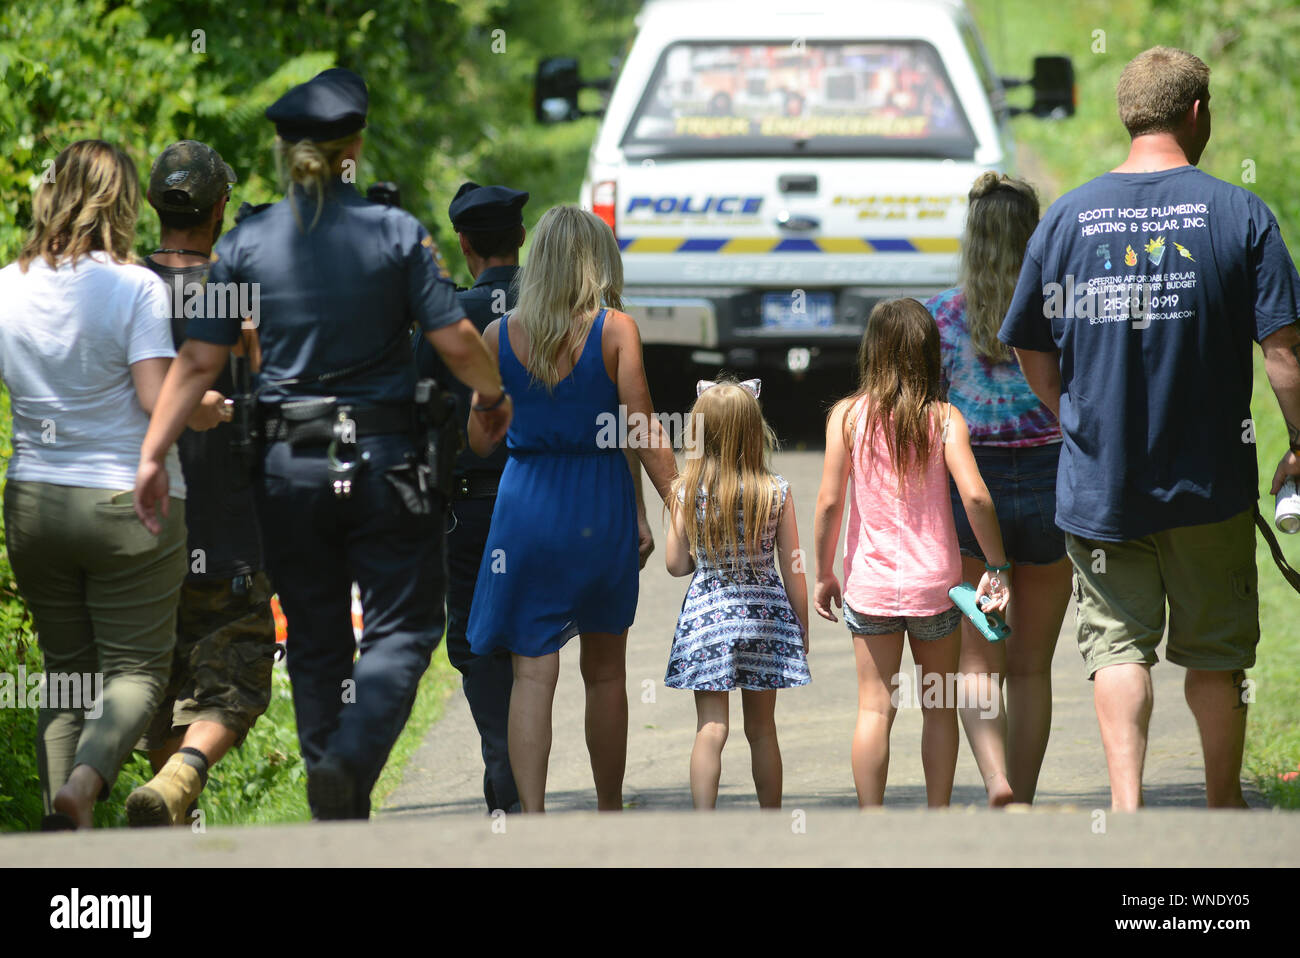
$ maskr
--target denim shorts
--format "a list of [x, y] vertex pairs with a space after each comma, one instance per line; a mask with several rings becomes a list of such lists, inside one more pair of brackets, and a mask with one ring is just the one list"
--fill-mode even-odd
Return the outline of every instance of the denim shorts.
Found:
[[[972, 447], [979, 470], [993, 501], [1008, 560], [1018, 564], [1041, 565], [1053, 563], [1066, 557], [1065, 535], [1055, 524], [1057, 470], [1060, 451], [1059, 442], [1037, 447], [1009, 448], [976, 445]], [[950, 494], [961, 555], [986, 561], [971, 527], [955, 483], [950, 478]]]
[[844, 619], [850, 631], [856, 635], [870, 636], [906, 631], [911, 638], [921, 641], [930, 641], [943, 638], [957, 629], [963, 615], [955, 606], [942, 613], [926, 616], [883, 616], [861, 614], [845, 604], [843, 608]]

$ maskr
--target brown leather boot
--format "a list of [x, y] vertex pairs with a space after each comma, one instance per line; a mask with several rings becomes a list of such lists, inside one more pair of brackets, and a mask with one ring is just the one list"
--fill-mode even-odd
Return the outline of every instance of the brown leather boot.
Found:
[[186, 763], [181, 754], [173, 754], [151, 781], [131, 792], [125, 804], [130, 827], [139, 827], [186, 824], [186, 811], [203, 790], [203, 783], [197, 769]]

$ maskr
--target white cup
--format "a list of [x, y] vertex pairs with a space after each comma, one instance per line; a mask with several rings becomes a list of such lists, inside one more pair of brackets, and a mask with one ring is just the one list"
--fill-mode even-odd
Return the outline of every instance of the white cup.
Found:
[[1294, 478], [1288, 478], [1281, 488], [1276, 498], [1275, 524], [1277, 529], [1283, 533], [1294, 534], [1300, 531], [1300, 491]]

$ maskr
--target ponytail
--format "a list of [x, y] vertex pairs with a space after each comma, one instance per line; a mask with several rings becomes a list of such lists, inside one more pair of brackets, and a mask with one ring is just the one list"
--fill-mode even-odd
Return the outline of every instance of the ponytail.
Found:
[[277, 169], [300, 229], [305, 227], [297, 204], [296, 187], [315, 199], [316, 209], [310, 225], [304, 228], [309, 231], [318, 223], [323, 207], [325, 190], [331, 178], [339, 172], [344, 152], [359, 138], [354, 134], [338, 139], [320, 142], [304, 139], [292, 142], [277, 138], [276, 145]]

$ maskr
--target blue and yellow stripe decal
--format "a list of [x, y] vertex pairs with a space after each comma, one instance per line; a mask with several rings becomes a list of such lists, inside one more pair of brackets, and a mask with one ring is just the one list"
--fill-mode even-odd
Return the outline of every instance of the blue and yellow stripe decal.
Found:
[[866, 254], [877, 253], [957, 253], [961, 244], [956, 237], [875, 238], [869, 237], [714, 237], [622, 237], [618, 239], [620, 250], [627, 253], [710, 253], [733, 254], [806, 253]]

